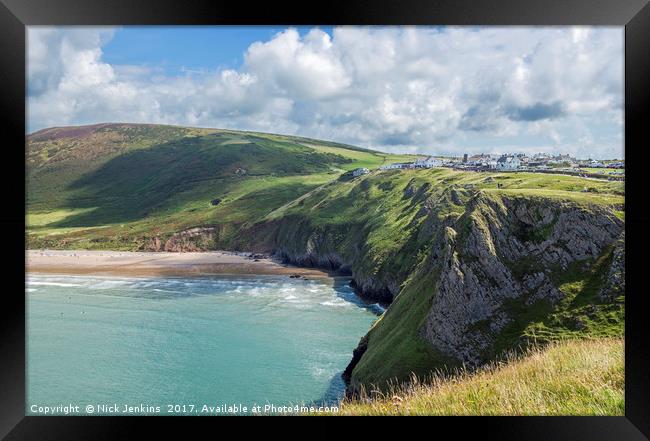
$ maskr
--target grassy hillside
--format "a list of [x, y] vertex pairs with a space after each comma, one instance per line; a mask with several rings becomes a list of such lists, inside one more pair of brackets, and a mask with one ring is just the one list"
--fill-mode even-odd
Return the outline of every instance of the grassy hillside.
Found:
[[337, 415], [624, 415], [624, 346], [622, 340], [612, 339], [593, 340], [568, 340], [545, 348], [531, 350], [523, 356], [511, 356], [507, 363], [493, 363], [473, 373], [465, 371], [450, 376], [434, 375], [425, 381], [398, 386], [384, 393], [370, 389], [363, 397], [343, 402]]
[[[405, 160], [404, 156], [391, 155], [325, 141], [279, 135], [211, 129], [200, 129], [168, 126], [125, 124], [102, 124], [91, 126], [45, 129], [29, 136], [27, 146], [27, 220], [30, 246], [136, 249], [143, 244], [137, 239], [145, 235], [170, 233], [197, 225], [223, 225], [234, 232], [243, 224], [250, 223], [322, 184], [333, 180], [346, 171], [361, 166], [372, 167]], [[215, 199], [221, 200], [217, 206], [210, 203]]]

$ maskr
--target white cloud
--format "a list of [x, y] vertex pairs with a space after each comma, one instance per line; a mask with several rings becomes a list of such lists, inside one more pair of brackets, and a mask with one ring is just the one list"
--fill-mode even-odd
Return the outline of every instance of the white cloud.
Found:
[[302, 38], [296, 30], [291, 28], [277, 34], [272, 40], [265, 42], [255, 42], [248, 49], [245, 59], [246, 67], [257, 76], [263, 79], [267, 86], [272, 89], [268, 92], [281, 91], [296, 99], [319, 99], [331, 97], [342, 93], [352, 83], [328, 34], [318, 29], [313, 29]]
[[150, 122], [259, 130], [331, 139], [385, 150], [457, 153], [473, 150], [527, 150], [539, 146], [556, 151], [564, 151], [597, 156], [622, 156], [623, 58], [623, 28], [504, 27], [500, 28], [354, 27], [335, 27], [332, 36], [316, 28], [302, 36], [294, 29], [286, 29], [269, 40], [250, 44], [240, 68], [197, 72], [187, 70], [172, 77], [153, 67], [111, 65], [103, 61], [102, 47], [116, 31], [112, 29], [28, 27], [28, 118], [30, 131], [47, 126], [113, 121]]

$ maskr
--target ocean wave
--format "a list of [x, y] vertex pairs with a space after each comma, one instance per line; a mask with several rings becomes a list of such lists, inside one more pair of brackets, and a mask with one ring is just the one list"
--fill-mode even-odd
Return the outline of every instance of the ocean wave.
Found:
[[46, 286], [68, 287], [82, 287], [86, 286], [82, 284], [67, 283], [57, 282], [44, 281], [42, 282], [34, 281], [30, 281], [27, 285]]
[[369, 305], [361, 302], [352, 289], [340, 288], [333, 291], [331, 286], [315, 280], [295, 280], [289, 281], [284, 278], [258, 277], [250, 278], [170, 278], [136, 277], [76, 276], [51, 276], [29, 275], [26, 287], [34, 289], [35, 286], [48, 286], [66, 288], [77, 288], [101, 291], [103, 295], [125, 297], [157, 299], [161, 300], [186, 297], [203, 296], [217, 296], [229, 302], [260, 302], [265, 304], [267, 308], [311, 309], [320, 307], [337, 308], [364, 308], [379, 316], [385, 310], [378, 304]]
[[335, 298], [335, 299], [322, 302], [320, 302], [320, 305], [326, 306], [339, 307], [347, 307], [351, 305], [352, 304], [348, 302], [339, 298]]

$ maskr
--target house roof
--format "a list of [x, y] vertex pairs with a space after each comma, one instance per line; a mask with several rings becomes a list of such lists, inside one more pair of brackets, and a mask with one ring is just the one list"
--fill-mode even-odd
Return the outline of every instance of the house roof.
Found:
[[497, 161], [499, 163], [503, 163], [512, 162], [516, 159], [519, 159], [513, 156], [509, 156], [503, 155], [505, 156], [501, 156]]

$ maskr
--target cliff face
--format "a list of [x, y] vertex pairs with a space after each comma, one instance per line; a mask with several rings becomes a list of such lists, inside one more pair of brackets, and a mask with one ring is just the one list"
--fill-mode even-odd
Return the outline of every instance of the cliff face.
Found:
[[[512, 319], [505, 306], [508, 301], [518, 300], [528, 307], [544, 300], [555, 306], [564, 296], [554, 282], [558, 272], [566, 271], [573, 262], [583, 261], [586, 265], [595, 260], [623, 233], [623, 222], [603, 209], [595, 207], [588, 209], [553, 202], [520, 198], [491, 198], [480, 196], [472, 200], [467, 212], [456, 225], [457, 229], [465, 228], [460, 234], [451, 227], [447, 227], [443, 236], [441, 256], [431, 261], [432, 270], [437, 269], [440, 275], [432, 288], [433, 295], [430, 308], [419, 334], [436, 349], [464, 363], [472, 365], [484, 361], [486, 352], [496, 337]], [[477, 327], [481, 322], [486, 323], [485, 327]]]
[[266, 249], [287, 262], [301, 266], [325, 268], [343, 275], [350, 275], [353, 279], [352, 284], [360, 295], [367, 300], [388, 304], [398, 292], [406, 274], [401, 274], [399, 268], [383, 268], [369, 257], [364, 245], [364, 226], [353, 223], [341, 226], [318, 227], [313, 225], [309, 219], [297, 217], [282, 220], [269, 228], [275, 230]]
[[[503, 351], [526, 343], [531, 339], [541, 341], [565, 334], [576, 336], [581, 333], [597, 332], [603, 314], [609, 314], [609, 321], [620, 319], [619, 326], [610, 331], [615, 335], [622, 330], [623, 305], [618, 298], [624, 291], [618, 287], [624, 277], [623, 248], [624, 223], [608, 208], [582, 205], [542, 198], [496, 196], [480, 192], [468, 200], [466, 212], [456, 219], [439, 222], [434, 212], [430, 212], [429, 233], [434, 236], [426, 257], [410, 277], [395, 301], [362, 342], [364, 353], [349, 366], [351, 390], [355, 390], [359, 385], [379, 384], [393, 378], [404, 381], [411, 372], [424, 375], [430, 369], [462, 364], [474, 366], [496, 357]], [[411, 327], [410, 332], [396, 332], [398, 327]], [[410, 318], [407, 323], [400, 317], [408, 314]], [[591, 321], [592, 330], [584, 324]]]
[[432, 239], [425, 232], [426, 215], [436, 206], [443, 210], [449, 210], [451, 194], [457, 192], [433, 188], [431, 182], [412, 178], [405, 182], [403, 176], [393, 175], [335, 183], [325, 186], [287, 209], [287, 211], [267, 222], [256, 225], [246, 236], [256, 238], [247, 244], [237, 243], [239, 248], [264, 247], [263, 251], [271, 252], [291, 263], [303, 266], [313, 266], [337, 271], [352, 276], [352, 284], [360, 295], [367, 300], [389, 304], [401, 290], [404, 282], [422, 257], [427, 243]]

